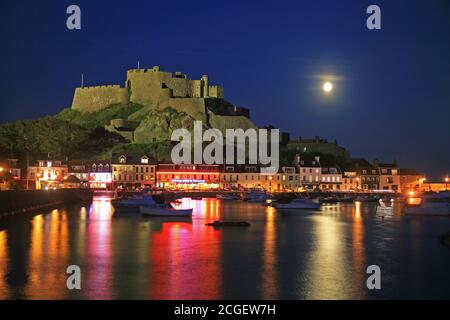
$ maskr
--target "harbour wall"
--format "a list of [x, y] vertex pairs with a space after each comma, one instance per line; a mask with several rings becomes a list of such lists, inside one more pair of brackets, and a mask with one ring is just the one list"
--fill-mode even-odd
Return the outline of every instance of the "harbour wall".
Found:
[[67, 204], [83, 202], [88, 202], [92, 200], [92, 191], [88, 189], [61, 189], [57, 190], [13, 190], [0, 192], [0, 217], [2, 217], [24, 213], [39, 209], [53, 207]]

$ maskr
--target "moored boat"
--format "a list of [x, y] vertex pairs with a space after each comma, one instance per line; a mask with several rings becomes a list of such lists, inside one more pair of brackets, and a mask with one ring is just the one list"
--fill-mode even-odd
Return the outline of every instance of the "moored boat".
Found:
[[335, 197], [325, 197], [321, 199], [320, 202], [326, 204], [336, 204], [338, 201], [339, 200]]
[[244, 201], [253, 202], [266, 202], [266, 200], [270, 198], [270, 195], [266, 193], [263, 191], [255, 190], [251, 190], [251, 191], [245, 194], [243, 198]]
[[118, 211], [139, 212], [139, 207], [142, 206], [155, 206], [155, 207], [159, 206], [155, 201], [152, 196], [146, 194], [141, 195], [137, 195], [125, 198], [120, 198], [111, 200], [112, 206]]
[[306, 198], [294, 198], [294, 199], [287, 203], [274, 203], [273, 206], [278, 209], [311, 209], [315, 210], [320, 208], [320, 203], [318, 203], [310, 199]]
[[140, 213], [147, 216], [169, 217], [188, 217], [192, 216], [193, 209], [192, 208], [186, 209], [177, 209], [170, 205], [169, 205], [165, 207], [159, 206], [140, 206], [139, 209]]
[[444, 191], [446, 192], [432, 193], [423, 195], [419, 198], [409, 198], [405, 205], [403, 209], [403, 213], [413, 215], [450, 215], [450, 192]]
[[217, 194], [216, 197], [218, 200], [236, 200], [236, 197], [232, 194], [227, 194], [223, 193], [225, 194]]
[[232, 226], [243, 226], [245, 227], [250, 226], [250, 223], [249, 223], [245, 221], [219, 221], [217, 220], [211, 223], [207, 223], [204, 225], [217, 227]]
[[375, 196], [360, 196], [358, 197], [353, 201], [358, 202], [377, 202], [379, 201], [379, 197]]

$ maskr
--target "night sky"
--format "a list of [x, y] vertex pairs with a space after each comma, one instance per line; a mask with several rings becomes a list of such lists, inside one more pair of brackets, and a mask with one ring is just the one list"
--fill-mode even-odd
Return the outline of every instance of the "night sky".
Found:
[[[54, 114], [71, 105], [74, 88], [80, 84], [80, 74], [85, 73], [85, 85], [124, 83], [127, 69], [136, 67], [139, 59], [142, 69], [158, 65], [167, 71], [182, 71], [192, 78], [198, 78], [205, 73], [209, 74], [210, 82], [224, 86], [226, 100], [251, 109], [251, 119], [258, 125], [272, 124], [293, 136], [312, 137], [316, 135], [338, 142], [350, 150], [354, 157], [378, 158], [385, 163], [397, 158], [402, 167], [412, 167], [426, 172], [430, 178], [441, 179], [450, 168], [450, 1], [342, 1], [133, 1], [59, 1], [2, 1], [0, 5], [1, 72], [0, 87], [2, 105], [0, 123]], [[66, 27], [66, 7], [71, 4], [80, 5], [82, 13], [82, 31], [69, 31]], [[366, 27], [366, 7], [371, 4], [380, 5], [382, 14], [382, 30], [369, 31]], [[335, 93], [325, 97], [320, 87], [323, 74], [335, 76]]]

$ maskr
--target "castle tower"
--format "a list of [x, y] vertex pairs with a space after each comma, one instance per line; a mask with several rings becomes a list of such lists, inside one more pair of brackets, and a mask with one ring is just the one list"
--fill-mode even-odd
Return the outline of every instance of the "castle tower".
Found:
[[208, 75], [203, 75], [201, 79], [203, 83], [203, 97], [209, 97], [209, 88]]

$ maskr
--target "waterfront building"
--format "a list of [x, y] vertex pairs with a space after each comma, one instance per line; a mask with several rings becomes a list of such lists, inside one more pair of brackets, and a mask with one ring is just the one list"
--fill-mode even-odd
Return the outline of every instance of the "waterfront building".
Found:
[[18, 164], [18, 159], [0, 159], [0, 190], [8, 190], [11, 188], [11, 184], [15, 181], [19, 181], [21, 177], [21, 169]]
[[[128, 189], [134, 189], [144, 187], [156, 187], [156, 161], [151, 157], [145, 154], [121, 153], [119, 154], [113, 154], [111, 160], [110, 164], [112, 172], [112, 188], [116, 188], [118, 187]], [[99, 177], [100, 172], [92, 172], [95, 177]]]
[[163, 163], [157, 165], [156, 178], [156, 187], [168, 190], [203, 190], [218, 189], [220, 181], [220, 169], [219, 165], [195, 164], [176, 164], [170, 163], [165, 164]]
[[68, 166], [69, 174], [69, 178], [73, 176], [80, 180], [80, 186], [86, 188], [92, 188], [109, 189], [111, 185], [112, 179], [111, 166], [110, 161], [106, 160], [70, 160]]
[[379, 179], [379, 190], [388, 190], [396, 192], [400, 192], [400, 177], [396, 159], [391, 163], [379, 163], [378, 159], [374, 159], [374, 166], [378, 169]]
[[295, 163], [297, 164], [298, 169], [300, 177], [300, 185], [303, 189], [308, 190], [320, 189], [321, 179], [321, 172], [320, 157], [316, 156], [317, 157], [302, 156], [296, 155]]
[[378, 169], [366, 160], [361, 158], [356, 158], [358, 159], [353, 159], [353, 163], [356, 169], [357, 174], [360, 180], [361, 185], [360, 189], [363, 191], [372, 191], [379, 190], [379, 176]]
[[32, 165], [27, 167], [27, 186], [31, 188], [42, 189], [55, 188], [61, 188], [64, 181], [68, 176], [68, 167], [66, 163], [61, 160], [46, 159], [44, 160], [38, 160]]
[[89, 180], [89, 168], [91, 161], [89, 160], [71, 160], [68, 164], [68, 175], [71, 180], [73, 180], [74, 179], [70, 177], [76, 177], [79, 181], [80, 187], [84, 187], [85, 188], [89, 186], [88, 182]]
[[324, 191], [338, 191], [342, 190], [342, 182], [343, 176], [340, 169], [337, 167], [321, 167], [321, 190]]
[[426, 180], [425, 179], [425, 175], [413, 169], [404, 168], [400, 168], [402, 169], [399, 169], [400, 181], [400, 188], [401, 192], [405, 192], [417, 190], [421, 190], [423, 188], [421, 188], [423, 184]]
[[301, 184], [300, 179], [299, 168], [294, 166], [285, 166], [281, 167], [277, 175], [279, 183], [277, 183], [277, 191], [283, 191], [287, 192], [294, 191], [299, 191]]
[[449, 191], [450, 189], [450, 182], [448, 181], [443, 180], [439, 181], [424, 181], [420, 183], [418, 188], [417, 189], [418, 191], [423, 192], [434, 192]]
[[257, 165], [239, 165], [227, 164], [222, 166], [222, 170], [220, 180], [220, 187], [224, 189], [232, 190], [247, 189], [257, 189], [262, 188], [266, 177], [260, 174], [260, 167]]
[[343, 174], [341, 189], [344, 191], [356, 191], [360, 190], [361, 186], [360, 182], [360, 178], [357, 172], [357, 170], [351, 167], [347, 167], [342, 170], [343, 171], [342, 176]]

